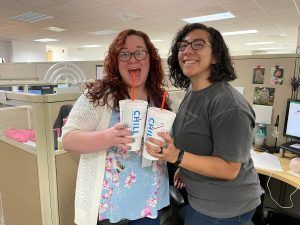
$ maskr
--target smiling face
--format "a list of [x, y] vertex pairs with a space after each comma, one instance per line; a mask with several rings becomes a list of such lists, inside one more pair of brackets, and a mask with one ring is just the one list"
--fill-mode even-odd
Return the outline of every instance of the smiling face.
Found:
[[274, 77], [277, 78], [282, 78], [283, 74], [281, 69], [277, 69], [274, 74]]
[[179, 64], [185, 76], [191, 79], [192, 85], [194, 80], [203, 80], [207, 81], [207, 78], [210, 76], [212, 64], [216, 63], [212, 55], [212, 48], [208, 45], [211, 43], [209, 37], [209, 33], [203, 30], [199, 29], [195, 29], [187, 34], [182, 41], [186, 41], [190, 43], [197, 39], [201, 39], [206, 42], [202, 49], [195, 50], [191, 48], [191, 44], [183, 51], [178, 51], [178, 58]]
[[[119, 57], [118, 60], [118, 68], [121, 76], [123, 80], [127, 85], [131, 87], [132, 85], [132, 77], [131, 73], [135, 73], [135, 87], [138, 88], [144, 88], [149, 73], [150, 65], [150, 61], [148, 53], [145, 58], [146, 59], [141, 60], [137, 60], [134, 55], [135, 54], [131, 54], [131, 56], [130, 60], [126, 61], [127, 62], [121, 61]], [[147, 53], [147, 48], [144, 40], [142, 37], [135, 35], [131, 35], [126, 38], [125, 43], [123, 47], [120, 52], [123, 53], [134, 53], [137, 51], [146, 51]]]

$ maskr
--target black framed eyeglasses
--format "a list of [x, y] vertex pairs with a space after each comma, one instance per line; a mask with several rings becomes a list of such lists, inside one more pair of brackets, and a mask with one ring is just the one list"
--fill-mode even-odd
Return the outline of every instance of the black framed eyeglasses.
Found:
[[130, 60], [132, 56], [133, 55], [135, 59], [139, 61], [144, 60], [147, 56], [147, 51], [145, 50], [138, 50], [132, 53], [127, 51], [121, 51], [118, 56], [119, 60], [124, 61], [122, 62], [126, 62]]
[[196, 39], [191, 42], [185, 41], [181, 41], [177, 42], [177, 50], [180, 51], [185, 51], [188, 46], [191, 45], [192, 49], [194, 50], [198, 50], [203, 49], [203, 48], [205, 45], [206, 44], [211, 47], [212, 47], [211, 44], [202, 39]]

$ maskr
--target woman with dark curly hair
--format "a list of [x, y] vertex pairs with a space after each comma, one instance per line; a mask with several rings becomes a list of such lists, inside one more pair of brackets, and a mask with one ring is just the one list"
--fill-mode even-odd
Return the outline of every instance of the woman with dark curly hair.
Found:
[[[71, 111], [66, 124], [63, 128], [63, 145], [65, 150], [81, 153], [81, 157], [78, 170], [75, 201], [75, 223], [79, 225], [97, 225], [114, 223], [137, 225], [159, 225], [160, 219], [159, 210], [169, 204], [168, 174], [165, 161], [156, 161], [147, 167], [142, 166], [141, 150], [137, 151], [130, 151], [128, 144], [132, 142], [131, 133], [124, 125], [119, 122], [119, 100], [131, 99], [131, 89], [135, 88], [135, 99], [147, 101], [152, 105], [157, 107], [161, 105], [163, 94], [162, 84], [164, 75], [161, 60], [157, 51], [146, 34], [140, 31], [129, 29], [119, 33], [110, 46], [104, 61], [104, 78], [93, 83], [87, 84], [87, 89], [76, 102]], [[132, 73], [135, 73], [135, 87], [132, 86]], [[164, 107], [169, 110], [169, 101]]]
[[163, 159], [179, 167], [174, 176], [174, 186], [181, 188], [185, 185], [188, 195], [189, 204], [183, 208], [185, 225], [210, 225], [214, 224], [227, 225], [245, 225], [250, 221], [256, 208], [260, 204], [261, 186], [250, 155], [253, 129], [255, 125], [255, 115], [253, 109], [239, 92], [227, 82], [237, 79], [227, 47], [220, 32], [213, 28], [200, 24], [190, 24], [183, 27], [174, 37], [168, 61], [170, 69], [170, 76], [175, 86], [187, 89], [186, 94], [179, 108], [173, 127], [173, 139], [166, 133], [160, 134], [164, 142], [149, 137], [149, 141], [161, 146], [163, 150], [160, 155], [161, 149], [146, 143], [149, 153], [158, 158]]

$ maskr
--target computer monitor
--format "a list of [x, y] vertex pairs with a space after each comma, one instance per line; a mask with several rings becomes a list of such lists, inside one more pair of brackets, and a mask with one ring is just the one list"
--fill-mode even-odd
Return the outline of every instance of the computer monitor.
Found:
[[292, 138], [300, 139], [300, 100], [292, 100], [288, 99], [286, 111], [284, 129], [284, 136]]

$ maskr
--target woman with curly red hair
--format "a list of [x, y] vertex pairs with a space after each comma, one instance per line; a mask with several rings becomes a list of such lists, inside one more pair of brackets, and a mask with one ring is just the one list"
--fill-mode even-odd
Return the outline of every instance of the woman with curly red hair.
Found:
[[[75, 223], [79, 225], [95, 225], [115, 223], [135, 225], [159, 225], [159, 210], [169, 204], [168, 174], [165, 161], [156, 161], [147, 167], [142, 166], [142, 156], [141, 151], [130, 151], [128, 144], [132, 142], [131, 132], [127, 130], [125, 125], [119, 122], [119, 100], [131, 99], [131, 89], [135, 88], [135, 98], [141, 100], [148, 101], [149, 105], [160, 107], [163, 94], [162, 84], [164, 75], [161, 60], [155, 48], [146, 34], [140, 31], [129, 29], [119, 33], [110, 46], [104, 61], [104, 78], [93, 83], [88, 83], [85, 91], [76, 102], [71, 111], [66, 124], [63, 128], [63, 145], [66, 150], [81, 153], [81, 157], [78, 170], [75, 201]], [[132, 86], [132, 73], [135, 73], [135, 87]], [[164, 107], [169, 110], [169, 101]]]

